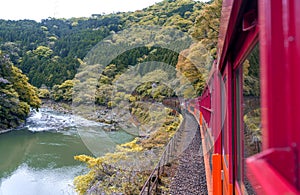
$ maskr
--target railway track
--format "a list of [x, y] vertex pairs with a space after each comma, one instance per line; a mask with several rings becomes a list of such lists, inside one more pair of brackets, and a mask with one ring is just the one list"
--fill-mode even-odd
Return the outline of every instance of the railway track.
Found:
[[175, 176], [172, 179], [170, 187], [170, 194], [175, 195], [180, 195], [184, 194], [187, 195], [191, 195], [208, 194], [207, 189], [205, 172], [204, 161], [201, 144], [201, 138], [198, 124], [194, 117], [189, 114], [185, 114], [185, 123], [183, 128], [184, 132], [189, 132], [185, 134], [183, 133], [182, 141], [185, 141], [187, 139], [191, 139], [190, 135], [195, 135], [189, 143], [190, 143], [186, 148], [179, 156], [179, 164], [177, 168]]

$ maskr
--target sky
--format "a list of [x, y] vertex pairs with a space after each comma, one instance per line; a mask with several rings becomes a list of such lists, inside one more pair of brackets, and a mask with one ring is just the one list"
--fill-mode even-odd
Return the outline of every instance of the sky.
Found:
[[61, 18], [82, 17], [88, 17], [94, 14], [105, 13], [109, 13], [121, 11], [133, 11], [147, 7], [163, 0], [1, 0], [0, 11], [0, 19], [8, 19], [12, 20], [25, 19], [32, 19], [38, 21], [45, 19], [49, 17]]

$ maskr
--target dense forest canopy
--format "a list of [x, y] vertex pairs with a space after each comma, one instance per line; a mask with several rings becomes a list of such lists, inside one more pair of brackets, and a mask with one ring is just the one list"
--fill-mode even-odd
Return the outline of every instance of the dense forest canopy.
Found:
[[[85, 63], [86, 56], [96, 45], [107, 37], [118, 37], [111, 40], [113, 44], [117, 45], [127, 47], [129, 40], [133, 45], [143, 41], [143, 37], [123, 41], [116, 34], [125, 30], [140, 26], [160, 26], [166, 29], [174, 28], [193, 37], [196, 42], [184, 50], [177, 52], [155, 45], [142, 46], [124, 52], [108, 63], [98, 77], [96, 104], [107, 106], [116, 104], [107, 96], [111, 96], [109, 87], [128, 67], [154, 61], [165, 63], [176, 68], [178, 75], [185, 78], [178, 81], [179, 85], [191, 84], [194, 89], [184, 90], [183, 97], [193, 97], [200, 95], [213, 60], [216, 54], [216, 46], [218, 38], [219, 21], [222, 1], [216, 0], [206, 3], [190, 0], [165, 0], [144, 9], [133, 12], [120, 12], [106, 15], [96, 14], [87, 18], [76, 18], [64, 19], [48, 18], [38, 22], [31, 20], [21, 20], [17, 21], [5, 20], [0, 20], [0, 48], [3, 55], [7, 58], [27, 76], [31, 84], [39, 89], [40, 98], [51, 98], [57, 101], [72, 101], [73, 87], [76, 82], [75, 75], [81, 65]], [[257, 84], [257, 66], [251, 66], [248, 62], [249, 70], [245, 71], [246, 85]], [[142, 66], [138, 71], [142, 77], [150, 71], [151, 67]], [[164, 43], [166, 39], [172, 40], [172, 35], [154, 37]], [[249, 89], [246, 95], [255, 95], [259, 93], [257, 89]], [[143, 91], [142, 97], [149, 95], [148, 91]], [[257, 64], [255, 55], [251, 63]]]
[[[78, 69], [83, 62], [84, 58], [95, 45], [106, 37], [111, 36], [123, 30], [137, 26], [153, 26], [157, 25], [166, 28], [173, 28], [197, 37], [197, 33], [193, 29], [194, 24], [199, 23], [199, 15], [201, 15], [203, 6], [208, 6], [201, 2], [190, 0], [181, 1], [177, 0], [165, 0], [147, 8], [133, 12], [122, 12], [106, 15], [96, 14], [88, 18], [79, 18], [61, 19], [49, 18], [38, 22], [31, 20], [24, 20], [14, 21], [0, 20], [0, 47], [3, 53], [11, 59], [12, 63], [23, 71], [28, 77], [31, 84], [39, 88], [43, 87], [42, 91], [49, 90], [54, 92], [46, 97], [51, 97], [56, 100], [71, 101], [72, 91], [66, 95], [61, 95], [63, 90], [65, 81], [74, 82], [73, 79]], [[101, 74], [99, 81], [99, 92], [108, 89], [104, 86], [112, 83], [116, 76], [120, 75], [129, 66], [134, 66], [146, 62], [154, 61], [163, 62], [172, 66], [178, 68], [177, 63], [180, 52], [174, 52], [154, 45], [150, 46], [137, 48], [126, 52], [114, 59], [108, 66], [115, 65], [115, 69], [108, 75], [105, 73]], [[197, 79], [192, 78], [188, 79], [196, 89], [196, 93], [187, 93], [187, 96], [194, 96], [201, 93], [201, 87], [204, 83], [203, 78]], [[189, 74], [196, 69], [193, 63], [190, 63], [190, 68], [185, 68], [182, 74], [187, 77], [192, 76], [192, 77], [199, 76], [200, 72], [196, 74]], [[105, 97], [97, 97], [95, 103], [106, 105], [110, 101]], [[140, 70], [142, 75], [149, 71], [149, 68], [144, 68], [144, 70]], [[106, 96], [105, 92], [100, 92], [99, 94]], [[167, 39], [164, 37], [162, 38], [158, 37], [155, 39]], [[123, 40], [114, 40], [118, 43]], [[183, 62], [180, 65], [189, 63]], [[134, 42], [139, 42], [137, 38]], [[44, 93], [40, 93], [42, 98]], [[71, 88], [72, 85], [67, 85]]]
[[14, 21], [0, 20], [0, 44], [1, 50], [9, 56], [14, 64], [22, 70], [29, 78], [30, 83], [39, 88], [43, 84], [50, 88], [56, 84], [60, 84], [69, 79], [73, 78], [80, 63], [78, 60], [84, 58], [88, 51], [100, 41], [111, 34], [136, 25], [156, 25], [174, 27], [186, 32], [189, 30], [195, 21], [203, 4], [192, 0], [180, 1], [168, 1], [166, 0], [139, 11], [104, 15], [99, 14], [89, 18], [81, 18], [61, 19], [49, 18], [38, 22], [31, 20], [24, 20]]
[[[64, 19], [48, 18], [38, 22], [31, 20], [0, 20], [1, 80], [1, 92], [5, 94], [1, 100], [1, 117], [8, 116], [0, 120], [3, 128], [15, 127], [25, 119], [29, 112], [30, 107], [39, 108], [40, 101], [36, 95], [42, 98], [51, 98], [57, 101], [72, 101], [73, 87], [78, 82], [74, 77], [78, 69], [84, 63], [84, 58], [95, 45], [106, 37], [136, 26], [162, 26], [166, 28], [174, 28], [189, 34], [196, 33], [191, 31], [198, 19], [202, 9], [205, 4], [201, 2], [190, 0], [181, 1], [177, 0], [165, 0], [147, 8], [133, 12], [120, 12], [106, 15], [96, 14], [90, 17]], [[149, 66], [140, 66], [140, 64], [156, 61], [164, 63], [176, 68], [180, 53], [154, 45], [139, 47], [128, 51], [118, 56], [109, 63], [99, 75], [95, 103], [110, 107], [119, 102], [120, 97], [133, 98], [130, 94], [118, 93], [115, 99], [108, 98], [111, 94], [110, 85], [130, 66], [136, 66], [140, 75], [144, 76], [154, 70], [160, 76], [166, 74]], [[138, 87], [138, 97], [144, 97], [160, 99], [167, 96], [173, 96], [174, 92], [169, 91], [165, 85], [159, 85], [154, 95], [149, 93], [149, 82]], [[200, 86], [197, 82], [204, 80], [190, 79], [195, 88]], [[188, 77], [194, 68], [187, 68], [183, 74]], [[157, 40], [166, 40], [169, 38], [157, 36]], [[193, 95], [199, 94], [202, 90], [197, 90]], [[117, 43], [122, 43], [122, 40], [113, 40]], [[136, 43], [141, 40], [131, 40]]]

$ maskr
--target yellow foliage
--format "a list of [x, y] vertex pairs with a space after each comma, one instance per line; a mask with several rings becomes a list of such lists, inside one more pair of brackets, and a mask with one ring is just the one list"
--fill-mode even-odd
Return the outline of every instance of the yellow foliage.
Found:
[[92, 171], [91, 170], [88, 174], [84, 175], [82, 175], [75, 177], [74, 182], [75, 187], [76, 185], [76, 190], [80, 195], [84, 195], [87, 191], [93, 182], [95, 178], [95, 173]]
[[135, 138], [134, 140], [128, 143], [120, 145], [122, 146], [120, 147], [126, 148], [133, 152], [138, 152], [143, 150], [143, 148], [139, 145], [137, 144], [138, 138]]
[[74, 159], [82, 162], [85, 162], [90, 168], [95, 167], [102, 164], [103, 163], [103, 159], [101, 158], [96, 158], [85, 155], [77, 155], [79, 156], [75, 156]]
[[118, 149], [119, 148], [121, 147], [119, 146], [117, 146], [117, 151], [118, 151], [120, 152], [110, 153], [106, 153], [104, 157], [102, 157], [103, 161], [107, 163], [113, 163], [117, 162], [121, 160], [125, 160], [127, 156], [126, 157], [126, 153], [123, 153], [125, 152]]
[[23, 75], [22, 71], [16, 67], [12, 65], [12, 71], [13, 75], [12, 75], [15, 82], [13, 83], [15, 91], [20, 95], [21, 94], [19, 97], [20, 100], [26, 102], [33, 108], [37, 109], [40, 107], [41, 103], [41, 101], [37, 95], [37, 90], [35, 87], [28, 83], [29, 78], [25, 75]]
[[112, 101], [109, 101], [107, 104], [108, 109], [109, 108], [112, 108], [116, 106], [117, 105], [116, 102]]
[[33, 49], [33, 53], [37, 55], [38, 56], [47, 58], [49, 57], [53, 54], [53, 50], [48, 47], [44, 46], [38, 46], [34, 51]]
[[[101, 157], [95, 158], [85, 155], [74, 156], [75, 159], [86, 163], [91, 170], [88, 174], [76, 178], [74, 182], [77, 192], [84, 194], [90, 189], [97, 189], [107, 194], [121, 193], [128, 194], [137, 194], [149, 174], [148, 172], [138, 172], [126, 170], [119, 166], [121, 161], [129, 162], [132, 156], [147, 149], [156, 148], [163, 148], [174, 134], [179, 126], [182, 117], [174, 116], [172, 115], [171, 109], [162, 108], [161, 110], [157, 110], [154, 114], [155, 119], [162, 122], [160, 126], [156, 126], [154, 132], [149, 136], [151, 137], [144, 140], [140, 138], [136, 138], [130, 142], [116, 146], [116, 151], [113, 153], [108, 153]], [[137, 104], [132, 108], [134, 113], [142, 118], [145, 117], [145, 108], [141, 109], [142, 105], [137, 106], [138, 103], [134, 103]], [[141, 119], [142, 123], [146, 119]], [[168, 116], [165, 116], [166, 112]]]
[[136, 97], [135, 97], [131, 95], [129, 98], [130, 103], [131, 102], [135, 102], [136, 101]]
[[50, 97], [50, 93], [48, 89], [38, 89], [38, 97], [41, 98], [49, 98]]

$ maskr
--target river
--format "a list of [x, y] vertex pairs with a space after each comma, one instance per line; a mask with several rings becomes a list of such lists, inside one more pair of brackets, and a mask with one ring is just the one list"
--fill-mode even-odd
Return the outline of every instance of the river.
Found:
[[[112, 139], [115, 144], [123, 143], [132, 140], [132, 136], [123, 131], [117, 132], [104, 132], [103, 129], [106, 125], [93, 122], [79, 117], [75, 117], [69, 114], [60, 113], [49, 109], [42, 108], [39, 112], [34, 112], [28, 119], [24, 128], [16, 130], [0, 135], [0, 195], [55, 195], [76, 194], [73, 185], [73, 180], [75, 176], [86, 173], [88, 171], [85, 164], [76, 161], [72, 158], [76, 155], [82, 154], [93, 155], [83, 142], [78, 132], [90, 132], [91, 136], [95, 131], [105, 135], [103, 139], [98, 139], [99, 144], [104, 148], [101, 153], [101, 146], [97, 155], [103, 155], [107, 150], [107, 137], [109, 137], [110, 143]], [[109, 151], [114, 147], [112, 143], [109, 147]]]

